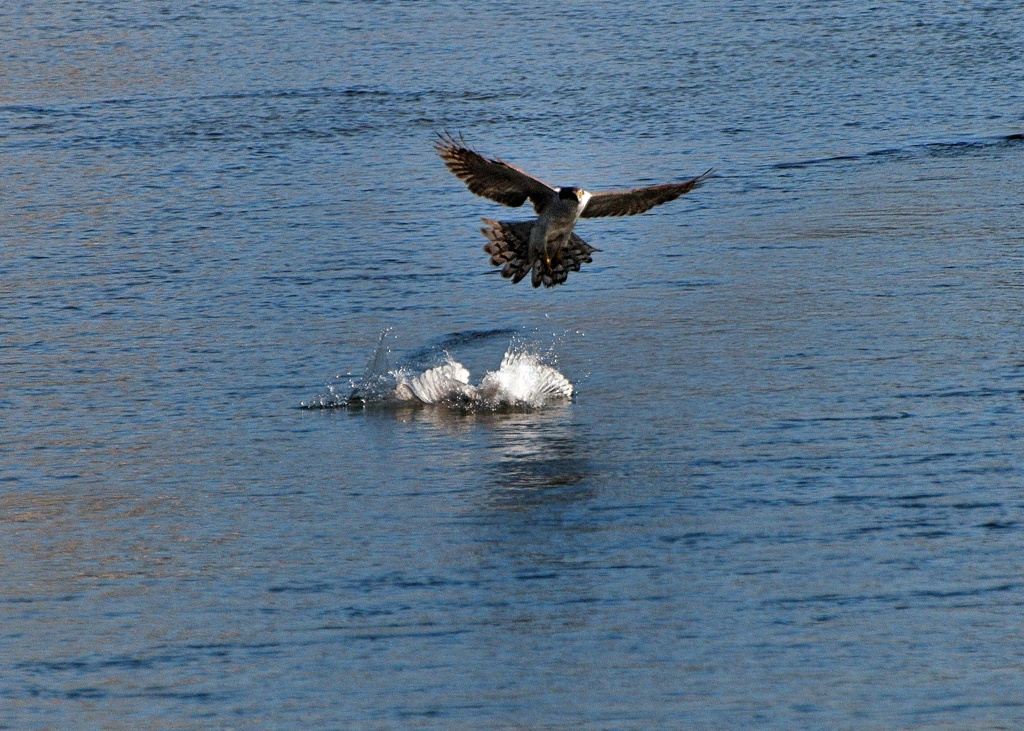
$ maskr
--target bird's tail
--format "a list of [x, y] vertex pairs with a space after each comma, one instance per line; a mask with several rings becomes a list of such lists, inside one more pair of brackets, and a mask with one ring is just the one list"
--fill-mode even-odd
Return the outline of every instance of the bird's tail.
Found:
[[591, 253], [598, 251], [572, 232], [568, 243], [552, 256], [549, 261], [541, 257], [531, 259], [529, 247], [530, 235], [534, 222], [501, 222], [488, 219], [481, 219], [489, 226], [480, 229], [490, 242], [482, 248], [491, 258], [491, 265], [502, 267], [501, 275], [517, 283], [532, 271], [531, 283], [535, 288], [540, 286], [551, 287], [565, 282], [569, 271], [579, 271], [582, 264], [592, 262]]
[[502, 268], [501, 273], [503, 277], [512, 279], [513, 283], [518, 283], [529, 273], [531, 266], [529, 259], [529, 245], [530, 235], [534, 222], [501, 222], [483, 218], [483, 222], [488, 225], [480, 230], [490, 242], [483, 247], [484, 252], [490, 255], [490, 264]]

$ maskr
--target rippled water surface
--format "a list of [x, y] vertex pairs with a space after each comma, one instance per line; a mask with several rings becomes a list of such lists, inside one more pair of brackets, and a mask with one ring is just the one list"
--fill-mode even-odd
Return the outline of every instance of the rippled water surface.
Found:
[[[484, 2], [35, 3], [0, 8], [0, 729], [485, 729], [1009, 729], [1024, 726], [1024, 305], [1024, 41], [1024, 10], [1012, 2], [854, 5], [847, 3], [500, 3]], [[544, 291], [503, 281], [480, 250], [479, 217], [526, 217], [470, 194], [438, 161], [430, 141], [443, 128], [552, 182], [596, 190], [686, 178], [715, 166], [718, 176], [684, 198], [635, 218], [584, 220], [576, 231], [601, 251], [562, 287]], [[477, 377], [498, 368], [511, 342], [525, 342], [572, 383], [573, 401], [531, 411], [430, 407], [301, 409], [301, 405], [359, 379], [385, 330], [392, 362], [427, 369], [454, 358]]]

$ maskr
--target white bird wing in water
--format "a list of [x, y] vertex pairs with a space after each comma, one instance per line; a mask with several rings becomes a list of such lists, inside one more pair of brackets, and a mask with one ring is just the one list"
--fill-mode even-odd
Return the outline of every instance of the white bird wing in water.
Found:
[[408, 387], [417, 399], [426, 404], [436, 404], [448, 399], [464, 396], [472, 398], [476, 395], [476, 389], [469, 385], [469, 371], [456, 361], [450, 361], [442, 365], [425, 371], [419, 375], [408, 380]]
[[469, 371], [456, 361], [452, 360], [411, 377], [405, 372], [397, 372], [398, 382], [391, 396], [398, 401], [431, 404], [456, 404], [486, 408], [519, 407], [538, 408], [571, 400], [574, 389], [570, 381], [554, 368], [542, 362], [538, 354], [508, 351], [505, 355], [498, 370], [486, 373], [478, 387], [469, 383]]

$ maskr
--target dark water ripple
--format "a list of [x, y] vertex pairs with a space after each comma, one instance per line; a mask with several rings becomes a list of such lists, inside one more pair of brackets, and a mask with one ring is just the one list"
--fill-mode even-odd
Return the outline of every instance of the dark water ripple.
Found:
[[779, 163], [775, 165], [776, 169], [804, 168], [809, 166], [834, 163], [861, 162], [875, 158], [881, 158], [886, 163], [911, 158], [916, 155], [927, 155], [933, 157], [955, 157], [983, 153], [993, 148], [1015, 147], [1024, 141], [1024, 133], [1015, 133], [997, 137], [979, 140], [967, 141], [921, 143], [902, 148], [892, 148], [873, 150], [860, 155], [840, 155], [804, 161]]

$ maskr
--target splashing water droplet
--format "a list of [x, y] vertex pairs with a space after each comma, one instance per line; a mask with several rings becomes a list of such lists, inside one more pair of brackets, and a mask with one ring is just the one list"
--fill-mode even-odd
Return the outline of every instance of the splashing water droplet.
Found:
[[354, 383], [348, 395], [344, 396], [332, 384], [327, 393], [302, 404], [305, 408], [360, 407], [367, 405], [438, 405], [473, 411], [512, 409], [537, 409], [570, 401], [574, 392], [572, 383], [551, 364], [555, 360], [553, 351], [543, 356], [519, 338], [513, 338], [497, 370], [487, 372], [477, 385], [470, 384], [470, 372], [447, 352], [440, 364], [421, 371], [405, 368], [391, 369], [385, 339], [390, 331], [384, 331], [361, 380]]

